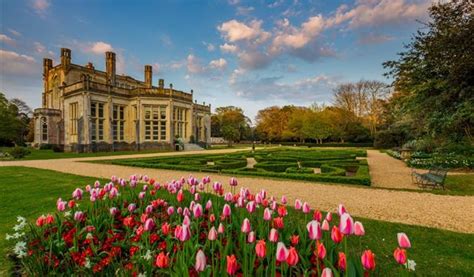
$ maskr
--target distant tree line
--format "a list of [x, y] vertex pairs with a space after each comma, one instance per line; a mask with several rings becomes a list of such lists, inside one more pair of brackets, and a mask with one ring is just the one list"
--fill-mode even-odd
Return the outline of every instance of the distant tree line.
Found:
[[33, 122], [31, 121], [32, 113], [31, 108], [23, 101], [17, 98], [7, 99], [4, 94], [0, 92], [0, 146], [24, 145], [26, 141], [33, 141], [33, 135], [31, 126]]

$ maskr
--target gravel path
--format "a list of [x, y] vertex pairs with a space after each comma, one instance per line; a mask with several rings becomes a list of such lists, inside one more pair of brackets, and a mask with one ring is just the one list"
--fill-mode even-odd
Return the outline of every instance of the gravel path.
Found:
[[[474, 196], [450, 196], [425, 193], [370, 188], [346, 185], [312, 183], [300, 181], [268, 179], [249, 177], [238, 177], [239, 183], [254, 192], [264, 189], [271, 195], [277, 196], [286, 195], [291, 203], [298, 198], [306, 201], [314, 208], [333, 211], [342, 202], [353, 215], [375, 219], [444, 229], [467, 233], [474, 233], [474, 222], [472, 218], [474, 211]], [[190, 172], [120, 166], [116, 165], [87, 163], [78, 161], [113, 159], [123, 158], [123, 156], [101, 157], [47, 160], [0, 162], [0, 166], [11, 166], [15, 165], [54, 170], [67, 173], [104, 178], [108, 178], [112, 175], [127, 177], [132, 174], [147, 174], [162, 182], [188, 176]], [[375, 172], [374, 179], [379, 184], [385, 184], [383, 178], [396, 178], [396, 174], [391, 172], [390, 165], [385, 169], [392, 173], [383, 177], [383, 168], [374, 166], [373, 161], [378, 157], [382, 163], [386, 162], [385, 158], [369, 150], [369, 163]], [[144, 157], [168, 155], [199, 154], [199, 150], [191, 153], [171, 153], [129, 155], [125, 157]], [[211, 175], [212, 181], [221, 181], [226, 184], [229, 176], [221, 175]], [[243, 149], [234, 149], [232, 150], [206, 150], [207, 154], [241, 151]], [[206, 174], [198, 173], [191, 173], [196, 177], [202, 177]]]

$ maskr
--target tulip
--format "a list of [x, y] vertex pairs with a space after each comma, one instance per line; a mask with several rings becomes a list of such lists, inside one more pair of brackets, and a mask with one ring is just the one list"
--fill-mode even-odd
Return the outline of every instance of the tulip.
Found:
[[235, 255], [225, 257], [227, 258], [227, 273], [230, 275], [234, 275], [236, 272], [238, 268], [237, 260], [236, 259]]
[[235, 177], [231, 177], [233, 178], [230, 178], [229, 183], [230, 186], [234, 186], [234, 187], [238, 185], [237, 179]]
[[322, 230], [327, 231], [329, 230], [329, 224], [327, 220], [325, 219], [322, 224], [321, 227]]
[[331, 268], [327, 267], [322, 271], [321, 277], [333, 277], [333, 274]]
[[294, 246], [298, 245], [299, 241], [299, 235], [292, 235], [290, 238], [291, 244]]
[[271, 242], [277, 242], [278, 240], [278, 231], [275, 229], [273, 228], [270, 230], [269, 239]]
[[210, 210], [212, 207], [212, 201], [210, 200], [208, 200], [205, 206], [206, 211], [207, 210]]
[[289, 266], [294, 266], [298, 263], [299, 259], [298, 254], [295, 248], [294, 247], [290, 247], [286, 261], [287, 262]]
[[277, 202], [273, 201], [272, 201], [270, 205], [270, 208], [273, 210], [275, 210], [277, 206]]
[[228, 202], [231, 202], [233, 200], [233, 196], [232, 193], [229, 192], [224, 195], [224, 200]]
[[116, 207], [111, 207], [109, 211], [111, 215], [115, 216], [119, 211]]
[[300, 210], [302, 207], [302, 205], [301, 200], [297, 199], [295, 201], [295, 208], [296, 210]]
[[341, 242], [344, 236], [336, 226], [333, 226], [332, 230], [331, 231], [331, 239], [337, 244]]
[[313, 214], [313, 220], [315, 220], [319, 222], [320, 222], [322, 218], [322, 214], [321, 213], [319, 210], [315, 210]]
[[361, 258], [361, 262], [365, 270], [372, 270], [374, 269], [376, 264], [375, 261], [375, 256], [372, 252], [371, 250], [365, 250], [362, 255]]
[[217, 232], [214, 226], [210, 229], [210, 230], [208, 234], [208, 240], [213, 241], [217, 239]]
[[252, 243], [255, 242], [256, 238], [255, 232], [252, 231], [248, 233], [247, 241], [248, 243]]
[[283, 242], [278, 242], [277, 246], [276, 255], [276, 260], [280, 262], [284, 262], [288, 258], [289, 252], [287, 248], [285, 246]]
[[332, 216], [331, 212], [328, 212], [325, 219], [329, 222], [333, 221], [332, 220]]
[[75, 201], [74, 200], [70, 200], [68, 203], [68, 207], [72, 209], [75, 205]]
[[259, 240], [256, 244], [255, 248], [256, 254], [258, 257], [263, 258], [266, 256], [266, 245], [265, 240]]
[[195, 196], [194, 198], [196, 202], [200, 201], [201, 197], [199, 193], [195, 193], [194, 197]]
[[181, 215], [183, 211], [182, 207], [178, 207], [176, 210], [177, 213]]
[[227, 204], [225, 204], [223, 208], [223, 216], [226, 217], [230, 217], [231, 213], [231, 209], [229, 205]]
[[354, 224], [354, 234], [357, 236], [361, 236], [365, 235], [365, 230], [361, 222], [357, 221]]
[[166, 222], [162, 224], [161, 229], [164, 236], [167, 236], [169, 233], [171, 229], [171, 227], [169, 223]]
[[246, 208], [249, 213], [253, 213], [256, 209], [256, 203], [253, 201], [251, 201], [247, 203]]
[[74, 215], [74, 220], [79, 221], [83, 221], [83, 220], [85, 217], [84, 213], [80, 211], [76, 211]]
[[155, 223], [153, 219], [152, 218], [148, 218], [145, 222], [144, 226], [144, 230], [147, 231], [152, 231], [155, 227]]
[[287, 204], [287, 198], [284, 194], [281, 198], [281, 203], [285, 205]]
[[77, 188], [73, 191], [72, 196], [72, 197], [76, 199], [77, 200], [81, 200], [82, 198], [83, 193], [82, 189], [78, 188]]
[[178, 194], [177, 195], [177, 201], [181, 203], [184, 199], [184, 195], [182, 190], [179, 190]]
[[203, 212], [202, 205], [200, 204], [195, 204], [193, 208], [193, 216], [196, 218], [198, 218], [202, 216]]
[[65, 210], [66, 208], [66, 206], [67, 202], [66, 201], [62, 201], [61, 198], [59, 198], [57, 204], [57, 210], [61, 212]]
[[340, 219], [339, 230], [345, 235], [350, 235], [354, 233], [354, 225], [352, 217], [347, 213], [343, 213]]
[[91, 187], [90, 185], [86, 185], [85, 189], [88, 193], [89, 191], [90, 193]]
[[[283, 217], [287, 215], [288, 213], [286, 207], [287, 206], [281, 205], [279, 206], [278, 207], [277, 211], [280, 217]], [[272, 202], [275, 203], [277, 202]]]
[[203, 251], [201, 249], [197, 251], [196, 258], [195, 269], [198, 273], [199, 272], [205, 271], [204, 270], [206, 266], [206, 257]]
[[326, 257], [326, 249], [323, 243], [320, 243], [318, 240], [317, 242], [317, 250], [316, 248], [318, 258], [323, 259]]
[[189, 226], [191, 221], [190, 220], [189, 216], [185, 215], [183, 219], [183, 225]]
[[337, 211], [339, 216], [342, 216], [342, 214], [346, 213], [346, 210], [343, 204], [339, 204], [338, 209]]
[[241, 228], [241, 232], [245, 233], [249, 233], [251, 231], [251, 227], [250, 222], [248, 218], [245, 218], [243, 221]]
[[134, 212], [136, 208], [136, 204], [132, 203], [130, 204], [129, 204], [127, 208], [130, 213], [133, 213]]
[[268, 221], [272, 219], [272, 212], [269, 208], [265, 208], [263, 218], [266, 221]]
[[210, 214], [209, 219], [209, 220], [212, 224], [215, 220], [216, 219], [214, 214]]
[[188, 216], [189, 217], [191, 213], [190, 212], [188, 208], [187, 207], [182, 210], [182, 215], [184, 216]]
[[153, 209], [153, 206], [152, 205], [148, 205], [145, 209], [145, 213], [148, 214], [152, 213]]
[[223, 224], [221, 222], [218, 227], [217, 232], [220, 234], [224, 233], [225, 229]]
[[54, 223], [54, 217], [50, 214], [47, 215], [45, 220], [46, 224], [50, 224]]
[[317, 240], [321, 239], [322, 235], [321, 227], [320, 223], [314, 220], [313, 220], [309, 222], [306, 227], [309, 234], [309, 238], [312, 240]]
[[302, 212], [306, 214], [310, 212], [310, 207], [308, 203], [306, 202], [304, 202], [302, 208]]
[[398, 243], [401, 248], [407, 248], [405, 249], [411, 248], [411, 244], [409, 239], [407, 235], [404, 233], [398, 233], [397, 235]]
[[109, 192], [109, 198], [111, 199], [115, 198], [118, 194], [118, 192], [117, 188], [113, 187], [112, 187]]
[[170, 217], [174, 212], [174, 208], [175, 207], [171, 206], [167, 208], [167, 213]]
[[42, 215], [38, 217], [36, 221], [36, 224], [38, 227], [42, 227], [45, 223], [46, 217], [43, 215]]
[[345, 253], [341, 252], [339, 252], [338, 255], [339, 259], [338, 260], [337, 266], [341, 271], [345, 271], [347, 266], [346, 256]]
[[396, 248], [393, 254], [394, 258], [396, 261], [398, 263], [402, 265], [406, 264], [407, 260], [407, 257], [406, 250], [402, 248]]
[[255, 197], [255, 202], [258, 204], [262, 203], [263, 199], [260, 193], [257, 193]]
[[184, 225], [184, 224], [180, 226], [178, 225], [175, 230], [175, 237], [179, 239], [179, 240], [183, 242], [189, 240], [190, 238], [190, 229], [188, 225]]
[[155, 265], [160, 268], [167, 268], [169, 265], [170, 260], [168, 256], [169, 255], [165, 255], [164, 252], [160, 252], [157, 256], [155, 261]]

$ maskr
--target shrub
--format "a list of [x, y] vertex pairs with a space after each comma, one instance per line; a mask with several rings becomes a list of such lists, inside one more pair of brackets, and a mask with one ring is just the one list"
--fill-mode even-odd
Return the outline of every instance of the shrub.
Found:
[[300, 167], [302, 168], [294, 167], [288, 167], [285, 172], [288, 173], [295, 173], [310, 174], [314, 174], [314, 169], [312, 168]]
[[262, 169], [266, 171], [279, 172], [285, 172], [287, 168], [292, 167], [294, 167], [298, 164], [294, 163], [284, 163], [266, 162], [262, 162], [255, 164], [255, 166], [253, 167], [257, 168]]
[[9, 153], [12, 157], [16, 159], [20, 159], [30, 154], [31, 152], [27, 148], [23, 147], [17, 147], [19, 146], [12, 148], [9, 152]]

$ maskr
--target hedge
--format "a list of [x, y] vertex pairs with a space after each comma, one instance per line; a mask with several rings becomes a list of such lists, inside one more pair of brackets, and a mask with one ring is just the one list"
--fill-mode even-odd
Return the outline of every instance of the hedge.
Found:
[[292, 163], [279, 163], [265, 162], [262, 162], [255, 164], [254, 167], [268, 171], [277, 172], [285, 172], [287, 168], [297, 166], [296, 162]]

